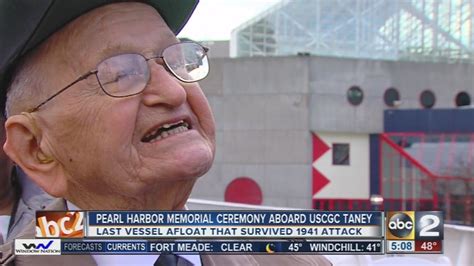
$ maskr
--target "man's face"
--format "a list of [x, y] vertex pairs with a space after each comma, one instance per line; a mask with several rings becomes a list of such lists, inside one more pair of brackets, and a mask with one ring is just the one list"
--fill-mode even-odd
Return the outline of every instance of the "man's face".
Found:
[[[129, 197], [142, 201], [141, 197], [160, 187], [178, 184], [183, 187], [183, 197], [187, 197], [196, 178], [207, 172], [213, 161], [215, 145], [215, 130], [213, 117], [208, 103], [198, 83], [185, 84], [180, 82], [165, 69], [163, 62], [150, 60], [148, 64], [150, 71], [150, 80], [142, 94], [123, 98], [113, 98], [102, 92], [93, 74], [39, 109], [37, 116], [54, 156], [61, 164], [67, 174], [67, 199], [96, 194]], [[52, 94], [89, 70], [95, 69], [100, 62], [112, 56], [128, 53], [138, 53], [148, 57], [159, 54], [166, 46], [179, 42], [153, 7], [137, 3], [121, 3], [101, 7], [82, 16], [53, 37], [54, 51], [48, 59], [47, 71]], [[144, 137], [167, 124], [173, 124], [183, 120], [190, 125], [190, 129], [158, 140], [144, 141]]]

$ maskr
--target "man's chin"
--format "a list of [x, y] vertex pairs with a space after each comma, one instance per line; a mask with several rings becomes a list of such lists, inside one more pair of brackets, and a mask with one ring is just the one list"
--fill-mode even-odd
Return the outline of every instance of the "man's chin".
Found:
[[161, 156], [158, 158], [148, 158], [142, 161], [146, 165], [142, 165], [143, 169], [146, 169], [145, 172], [141, 172], [140, 176], [148, 176], [151, 182], [159, 180], [162, 181], [180, 181], [196, 179], [208, 172], [212, 165], [214, 157], [212, 149], [206, 145], [203, 144], [199, 145], [193, 145], [189, 147], [173, 150], [168, 153], [165, 157]]
[[197, 178], [207, 173], [211, 167], [214, 159], [213, 154], [210, 149], [201, 149], [194, 151], [189, 151], [181, 155], [179, 162], [175, 166], [176, 172], [171, 169], [169, 170], [176, 173], [171, 178], [175, 180], [181, 179], [183, 180]]

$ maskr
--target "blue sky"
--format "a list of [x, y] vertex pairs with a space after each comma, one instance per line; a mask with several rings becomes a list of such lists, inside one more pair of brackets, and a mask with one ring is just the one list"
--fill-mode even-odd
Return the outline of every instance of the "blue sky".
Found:
[[200, 0], [200, 2], [191, 18], [185, 27], [179, 35], [179, 37], [187, 37], [198, 41], [203, 40], [226, 40], [230, 39], [231, 31], [238, 26], [270, 7], [281, 1], [279, 0]]

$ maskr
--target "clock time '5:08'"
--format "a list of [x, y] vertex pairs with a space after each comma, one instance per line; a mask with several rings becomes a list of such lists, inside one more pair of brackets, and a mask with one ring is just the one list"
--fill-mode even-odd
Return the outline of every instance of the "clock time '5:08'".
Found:
[[415, 250], [414, 247], [414, 241], [388, 241], [389, 243], [388, 247], [390, 252], [412, 252]]

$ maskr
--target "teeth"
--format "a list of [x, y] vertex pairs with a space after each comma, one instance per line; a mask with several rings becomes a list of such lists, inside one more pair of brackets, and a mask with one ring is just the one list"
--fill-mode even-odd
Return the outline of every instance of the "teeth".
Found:
[[172, 135], [187, 131], [190, 127], [188, 123], [182, 120], [175, 123], [162, 125], [161, 127], [150, 133], [145, 136], [142, 140], [142, 141], [147, 142], [153, 142]]
[[155, 138], [149, 141], [151, 143], [152, 143], [159, 140], [170, 136], [176, 134], [184, 132], [189, 130], [188, 127], [187, 127], [183, 125], [173, 129], [163, 132], [160, 134]]

